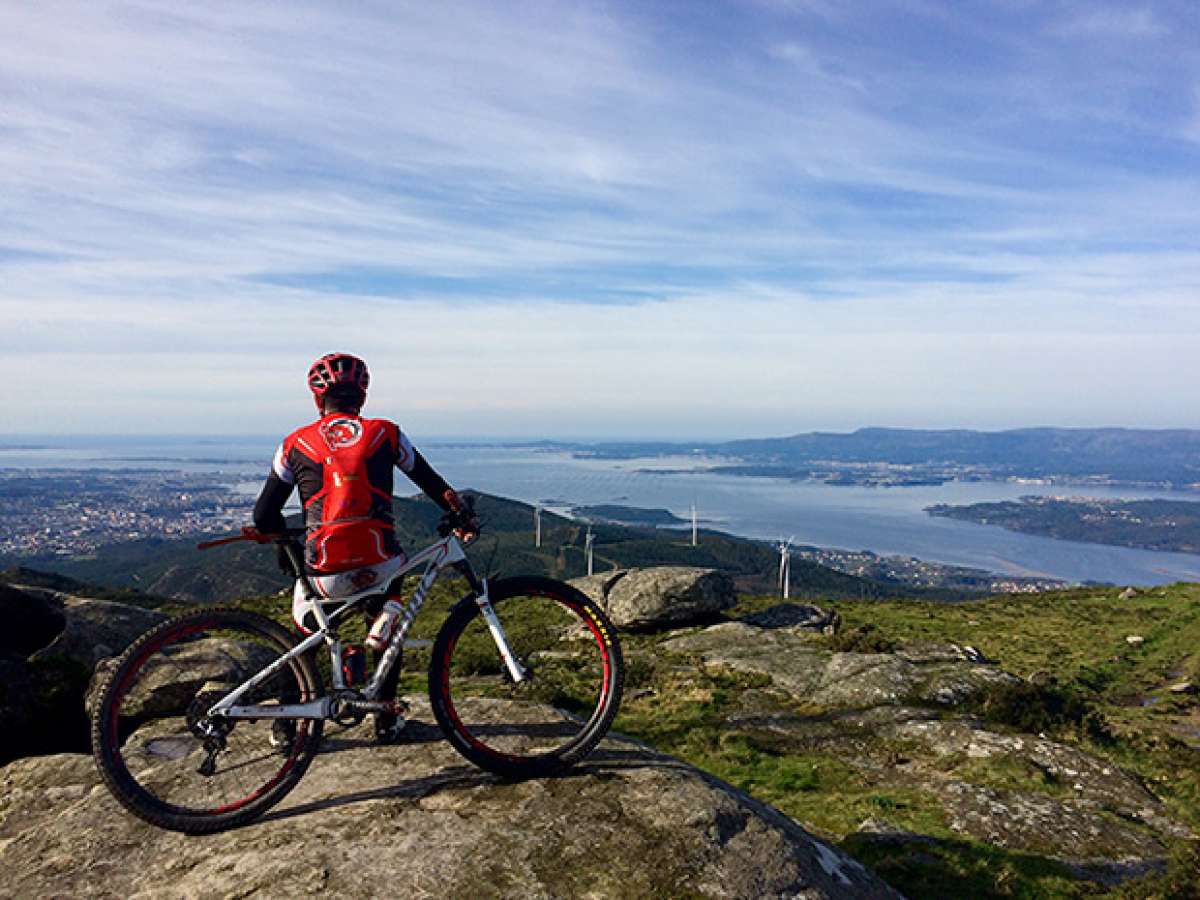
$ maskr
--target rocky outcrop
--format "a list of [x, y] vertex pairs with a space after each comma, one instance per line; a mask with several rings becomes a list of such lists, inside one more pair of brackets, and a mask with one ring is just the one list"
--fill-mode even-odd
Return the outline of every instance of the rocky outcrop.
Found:
[[[127, 604], [87, 597], [75, 596], [43, 587], [0, 586], [0, 614], [9, 622], [36, 621], [40, 623], [36, 648], [23, 647], [29, 659], [66, 658], [90, 668], [103, 658], [118, 655], [139, 635], [167, 617], [162, 613]], [[22, 638], [14, 633], [0, 644], [6, 652], [14, 648], [11, 642]]]
[[237, 896], [598, 897], [886, 898], [899, 896], [859, 864], [810, 835], [781, 813], [682, 763], [627, 740], [608, 738], [589, 760], [564, 777], [507, 784], [463, 763], [430, 725], [427, 707], [418, 706], [407, 745], [377, 748], [366, 741], [366, 726], [332, 736], [293, 795], [262, 819], [235, 831], [198, 839], [158, 830], [125, 813], [99, 782], [90, 757], [63, 755], [20, 760], [0, 770], [0, 850], [6, 863], [3, 892], [11, 896], [182, 896], [200, 898]]
[[[829, 641], [795, 627], [760, 627], [749, 622], [767, 622], [776, 626], [786, 617], [757, 615], [671, 638], [658, 645], [670, 654], [675, 672], [721, 670], [753, 676], [723, 716], [721, 731], [774, 754], [813, 753], [837, 759], [883, 792], [917, 793], [941, 809], [946, 828], [967, 838], [1004, 850], [1041, 856], [1064, 864], [1078, 877], [1110, 884], [1165, 867], [1172, 841], [1195, 838], [1141, 782], [1110, 761], [1043, 735], [1004, 732], [963, 711], [962, 705], [1023, 682], [991, 663], [975, 648], [946, 643], [911, 642], [886, 653], [833, 652]], [[883, 818], [871, 818], [847, 845], [905, 846], [911, 854], [942, 840], [893, 827]]]
[[741, 621], [746, 624], [761, 628], [782, 628], [818, 632], [829, 635], [835, 634], [839, 629], [841, 621], [840, 614], [835, 610], [825, 610], [810, 604], [782, 603], [744, 617]]
[[140, 634], [166, 618], [163, 614], [131, 605], [68, 594], [46, 588], [0, 585], [0, 617], [12, 625], [0, 640], [0, 731], [7, 737], [0, 747], [0, 760], [31, 754], [86, 749], [89, 743], [82, 701], [94, 668], [101, 659], [119, 654]]
[[948, 705], [962, 701], [992, 685], [1018, 681], [993, 665], [971, 661], [966, 651], [953, 645], [923, 645], [893, 653], [855, 653], [833, 652], [798, 629], [762, 628], [740, 621], [717, 624], [698, 633], [671, 639], [662, 646], [666, 651], [698, 657], [702, 664], [767, 677], [775, 686], [803, 702], [830, 707], [862, 708], [888, 703], [919, 701]]
[[626, 569], [578, 579], [571, 582], [604, 609], [617, 627], [624, 629], [649, 629], [674, 626], [711, 619], [720, 612], [735, 605], [737, 598], [733, 583], [729, 576], [715, 569], [675, 566]]

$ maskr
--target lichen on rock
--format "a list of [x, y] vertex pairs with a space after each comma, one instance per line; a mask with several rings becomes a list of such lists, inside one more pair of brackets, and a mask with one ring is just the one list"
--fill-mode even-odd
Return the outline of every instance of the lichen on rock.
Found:
[[861, 865], [809, 834], [781, 813], [684, 763], [618, 737], [610, 738], [577, 769], [559, 778], [506, 783], [463, 763], [428, 722], [428, 707], [418, 703], [408, 744], [377, 748], [365, 739], [366, 726], [331, 737], [301, 784], [278, 808], [247, 827], [198, 840], [154, 828], [127, 814], [104, 789], [88, 756], [63, 755], [23, 759], [0, 769], [0, 841], [6, 865], [6, 888], [14, 896], [151, 896], [165, 893], [199, 898], [254, 895], [263, 897], [396, 895], [420, 897], [632, 897], [636, 896], [878, 898], [899, 896]]

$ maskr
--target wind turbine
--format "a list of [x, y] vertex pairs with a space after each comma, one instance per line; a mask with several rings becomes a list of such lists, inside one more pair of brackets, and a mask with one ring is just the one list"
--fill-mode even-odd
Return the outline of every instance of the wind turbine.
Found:
[[691, 506], [691, 545], [694, 547], [698, 545], [697, 514], [695, 502], [693, 502]]
[[542, 507], [539, 503], [534, 510], [535, 538], [535, 546], [540, 548], [542, 544], [542, 530], [541, 517]]
[[585, 538], [585, 547], [587, 571], [588, 576], [593, 575], [593, 549], [594, 537], [591, 525], [589, 522]]
[[781, 540], [778, 546], [780, 553], [780, 560], [778, 578], [778, 585], [781, 591], [782, 599], [789, 599], [790, 577], [790, 548], [794, 539], [794, 535], [786, 540], [786, 542]]

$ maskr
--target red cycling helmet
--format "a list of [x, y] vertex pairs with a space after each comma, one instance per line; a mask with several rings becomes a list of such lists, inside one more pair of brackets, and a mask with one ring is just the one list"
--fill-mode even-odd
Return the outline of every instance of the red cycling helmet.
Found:
[[358, 388], [365, 396], [369, 383], [369, 375], [365, 362], [353, 355], [341, 353], [333, 353], [322, 357], [312, 364], [308, 373], [308, 382], [319, 410], [322, 406], [323, 397], [330, 388], [339, 384], [349, 384]]

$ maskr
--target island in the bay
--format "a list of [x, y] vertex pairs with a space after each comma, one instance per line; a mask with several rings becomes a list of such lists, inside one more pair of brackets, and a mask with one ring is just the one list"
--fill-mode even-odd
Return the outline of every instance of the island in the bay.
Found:
[[632, 525], [667, 526], [684, 524], [689, 520], [681, 519], [665, 508], [645, 508], [611, 504], [573, 506], [572, 515], [581, 519]]
[[1004, 527], [1010, 530], [1067, 540], [1123, 546], [1160, 551], [1200, 553], [1200, 502], [1163, 499], [1144, 499], [1134, 500], [1060, 496], [1026, 496], [1014, 501], [986, 502], [964, 505], [937, 504], [926, 509], [932, 515]]

